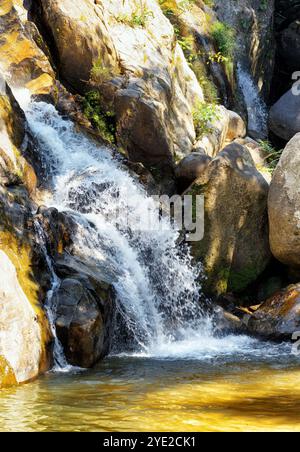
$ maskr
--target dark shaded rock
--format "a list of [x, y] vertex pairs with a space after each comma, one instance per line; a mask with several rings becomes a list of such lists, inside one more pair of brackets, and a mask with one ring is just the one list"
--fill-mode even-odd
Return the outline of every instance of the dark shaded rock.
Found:
[[300, 20], [296, 20], [280, 33], [279, 44], [279, 49], [280, 55], [284, 62], [291, 71], [299, 69], [300, 65]]
[[97, 287], [93, 286], [88, 279], [81, 275], [76, 278], [72, 278], [64, 279], [61, 283], [60, 287], [55, 296], [55, 304], [57, 304], [57, 310], [56, 329], [58, 337], [63, 346], [67, 360], [70, 364], [86, 368], [92, 367], [102, 358], [108, 354], [111, 344], [113, 329], [112, 325], [114, 312], [114, 297], [112, 288], [99, 280], [97, 282]]

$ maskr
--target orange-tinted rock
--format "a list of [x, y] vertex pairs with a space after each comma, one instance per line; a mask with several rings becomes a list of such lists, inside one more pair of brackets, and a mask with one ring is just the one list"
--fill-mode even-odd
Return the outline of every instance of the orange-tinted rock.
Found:
[[269, 338], [285, 338], [292, 339], [292, 335], [296, 332], [300, 331], [300, 284], [296, 284], [288, 287], [269, 299], [253, 314], [248, 323], [248, 327], [251, 332]]

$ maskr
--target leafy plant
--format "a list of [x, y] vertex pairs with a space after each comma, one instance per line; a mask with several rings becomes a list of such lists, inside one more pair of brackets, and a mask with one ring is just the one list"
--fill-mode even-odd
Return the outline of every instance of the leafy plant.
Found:
[[90, 120], [92, 124], [98, 131], [103, 138], [107, 141], [112, 144], [116, 141], [115, 137], [116, 127], [116, 123], [115, 114], [113, 110], [106, 109], [103, 105], [101, 94], [97, 91], [89, 91], [85, 96], [83, 103], [83, 111], [86, 118]]
[[260, 140], [259, 143], [265, 155], [265, 160], [271, 170], [274, 171], [278, 164], [282, 153], [282, 149], [279, 150], [274, 148], [270, 142], [266, 140]]
[[104, 65], [103, 61], [100, 57], [98, 59], [94, 61], [91, 71], [90, 76], [90, 80], [95, 83], [100, 85], [113, 77], [110, 68]]
[[199, 102], [196, 106], [193, 112], [194, 125], [195, 128], [197, 139], [201, 138], [206, 134], [213, 132], [212, 121], [219, 119], [217, 105], [204, 102]]
[[218, 21], [212, 24], [211, 33], [215, 41], [218, 51], [223, 57], [228, 58], [233, 58], [235, 45], [235, 31], [228, 25]]

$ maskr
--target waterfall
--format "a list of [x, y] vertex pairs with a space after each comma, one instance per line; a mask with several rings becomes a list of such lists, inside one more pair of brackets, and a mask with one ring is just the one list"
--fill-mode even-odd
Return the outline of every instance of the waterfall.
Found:
[[46, 300], [44, 307], [47, 315], [50, 327], [51, 332], [54, 340], [53, 355], [54, 361], [54, 371], [69, 371], [73, 366], [68, 365], [67, 361], [65, 357], [63, 348], [57, 336], [55, 323], [56, 319], [56, 313], [57, 307], [55, 303], [55, 292], [59, 289], [60, 285], [60, 281], [58, 277], [55, 272], [52, 261], [47, 251], [46, 244], [47, 240], [43, 229], [38, 220], [35, 220], [34, 225], [38, 241], [44, 256], [51, 278], [51, 287], [47, 293]]
[[265, 139], [268, 135], [268, 131], [267, 120], [268, 116], [267, 107], [260, 94], [257, 86], [248, 70], [244, 69], [240, 64], [238, 64], [237, 73], [239, 86], [242, 92], [247, 110], [248, 116], [248, 131], [250, 135], [257, 139]]
[[[142, 187], [123, 165], [121, 161], [113, 157], [111, 151], [76, 131], [73, 123], [61, 117], [52, 105], [42, 102], [31, 102], [24, 108], [30, 130], [37, 140], [50, 192], [47, 204], [72, 215], [78, 226], [75, 241], [75, 252], [83, 261], [92, 263], [100, 269], [104, 266], [115, 276], [114, 286], [117, 294], [118, 312], [122, 318], [132, 340], [134, 350], [139, 352], [153, 350], [162, 344], [171, 344], [184, 339], [194, 331], [203, 333], [211, 328], [210, 322], [203, 314], [199, 301], [200, 286], [196, 283], [199, 276], [199, 269], [192, 265], [188, 249], [178, 249], [178, 233], [166, 218], [161, 220], [157, 214], [157, 207], [153, 199], [147, 195]], [[58, 284], [50, 262], [48, 264], [53, 277], [53, 287]], [[120, 212], [116, 222], [112, 220], [114, 211]], [[50, 313], [50, 322], [54, 323], [52, 316], [55, 311], [53, 307]], [[152, 226], [151, 230], [146, 228], [150, 217]], [[114, 342], [118, 352], [118, 337]], [[126, 217], [130, 213], [130, 227]], [[51, 292], [48, 299], [53, 298]]]

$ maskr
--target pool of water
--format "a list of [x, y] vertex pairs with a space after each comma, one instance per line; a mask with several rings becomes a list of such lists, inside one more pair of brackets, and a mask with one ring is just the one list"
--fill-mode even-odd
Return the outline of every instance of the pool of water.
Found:
[[156, 350], [156, 357], [150, 353], [132, 356], [120, 356], [107, 358], [93, 370], [67, 373], [49, 373], [32, 383], [18, 387], [0, 391], [0, 431], [172, 431], [300, 431], [300, 374], [299, 359], [291, 354], [291, 346], [264, 344], [248, 339], [239, 339], [235, 350], [217, 350], [217, 344], [210, 344], [197, 355], [196, 350], [187, 355], [184, 345], [177, 346], [177, 353]]

